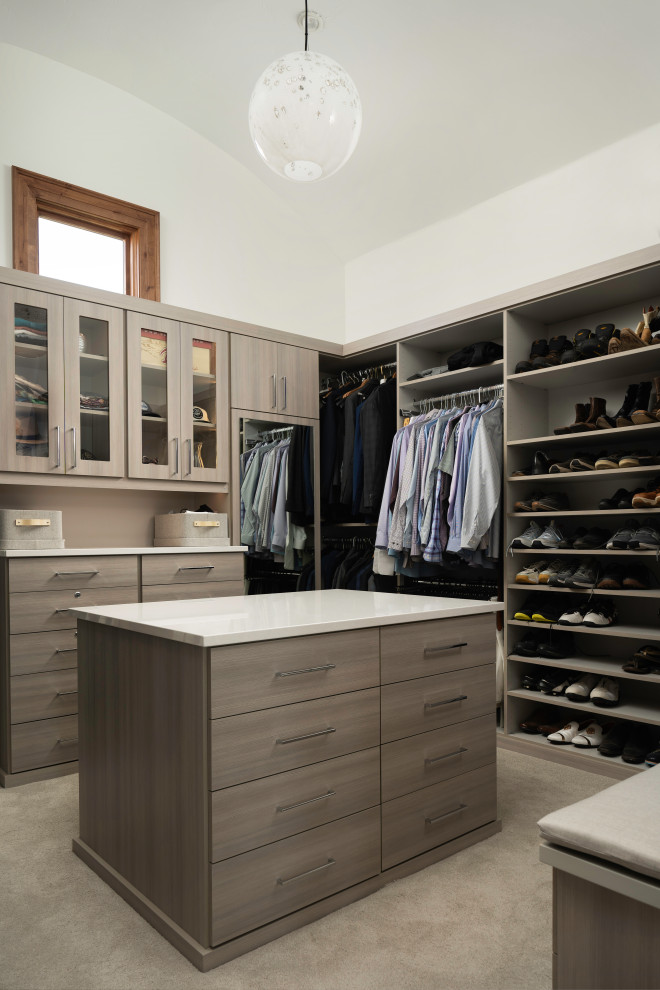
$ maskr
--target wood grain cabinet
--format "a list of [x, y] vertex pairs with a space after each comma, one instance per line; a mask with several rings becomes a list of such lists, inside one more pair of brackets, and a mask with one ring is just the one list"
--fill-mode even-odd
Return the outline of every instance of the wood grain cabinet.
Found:
[[310, 418], [318, 418], [319, 411], [318, 396], [318, 352], [309, 349], [236, 334], [231, 334], [231, 371], [232, 407], [266, 413], [281, 413]]
[[244, 558], [242, 553], [208, 553], [197, 552], [188, 554], [161, 554], [142, 557], [142, 601], [148, 602], [243, 595], [244, 590]]
[[[208, 969], [498, 831], [495, 786], [494, 616], [478, 615], [468, 619], [421, 622], [386, 628], [370, 627], [205, 648], [84, 620], [79, 623], [81, 674], [80, 839], [74, 840], [74, 850], [201, 969]], [[150, 560], [159, 580], [172, 575], [167, 557]], [[428, 718], [424, 706], [438, 703], [443, 716]], [[135, 775], [136, 760], [146, 773]], [[129, 822], [131, 842], [123, 841]], [[381, 685], [381, 666], [389, 681]], [[443, 705], [460, 694], [461, 702]]]
[[0, 336], [0, 364], [3, 386], [0, 392], [0, 415], [5, 426], [0, 447], [0, 470], [77, 476], [120, 477], [125, 474], [124, 345], [124, 319], [122, 310], [0, 284], [0, 309], [3, 332]]

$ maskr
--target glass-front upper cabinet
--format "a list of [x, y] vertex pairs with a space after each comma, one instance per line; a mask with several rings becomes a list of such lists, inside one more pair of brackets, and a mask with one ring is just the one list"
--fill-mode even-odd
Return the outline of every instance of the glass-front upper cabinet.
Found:
[[228, 359], [228, 334], [219, 330], [181, 324], [181, 398], [182, 479], [211, 482], [227, 482], [229, 473], [228, 440], [229, 382]]
[[63, 307], [61, 297], [2, 284], [0, 288], [0, 347], [2, 386], [0, 400], [3, 424], [0, 441], [0, 469], [10, 471], [63, 474], [65, 470], [64, 445], [65, 416], [64, 409]]
[[64, 444], [66, 473], [91, 476], [124, 476], [124, 342], [123, 311], [70, 299], [64, 300], [66, 395], [65, 413], [66, 429]]

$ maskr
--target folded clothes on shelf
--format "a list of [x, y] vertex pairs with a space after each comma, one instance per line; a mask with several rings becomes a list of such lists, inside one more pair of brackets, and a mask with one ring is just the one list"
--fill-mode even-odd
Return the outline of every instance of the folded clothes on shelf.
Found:
[[503, 346], [491, 341], [482, 341], [462, 348], [448, 357], [447, 362], [449, 371], [453, 371], [465, 368], [486, 365], [503, 357]]

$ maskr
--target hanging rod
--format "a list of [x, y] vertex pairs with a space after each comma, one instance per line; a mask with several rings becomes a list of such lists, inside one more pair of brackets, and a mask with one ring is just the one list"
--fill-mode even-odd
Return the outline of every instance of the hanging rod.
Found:
[[440, 407], [448, 408], [455, 403], [478, 404], [487, 399], [504, 396], [504, 387], [501, 383], [496, 385], [484, 386], [434, 397], [416, 399], [411, 410], [401, 410], [402, 415], [408, 415], [415, 412], [429, 411], [433, 408]]
[[334, 374], [329, 374], [322, 377], [323, 386], [323, 390], [328, 387], [328, 383], [332, 381], [339, 381], [340, 385], [356, 382], [356, 378], [362, 379], [366, 376], [369, 377], [373, 374], [378, 373], [382, 374], [386, 371], [392, 369], [396, 370], [397, 366], [396, 362], [379, 363], [361, 368], [344, 369]]

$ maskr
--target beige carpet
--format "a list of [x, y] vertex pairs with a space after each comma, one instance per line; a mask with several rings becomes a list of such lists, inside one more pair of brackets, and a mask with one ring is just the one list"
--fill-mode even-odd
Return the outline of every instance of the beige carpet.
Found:
[[77, 832], [77, 776], [0, 791], [0, 986], [5, 990], [118, 990], [212, 988], [227, 990], [467, 990], [509, 988], [544, 990], [551, 987], [551, 870], [539, 863], [536, 821], [545, 813], [610, 786], [609, 779], [501, 750], [498, 759], [499, 798], [502, 833], [304, 928], [212, 971], [202, 975], [71, 853], [71, 839]]

